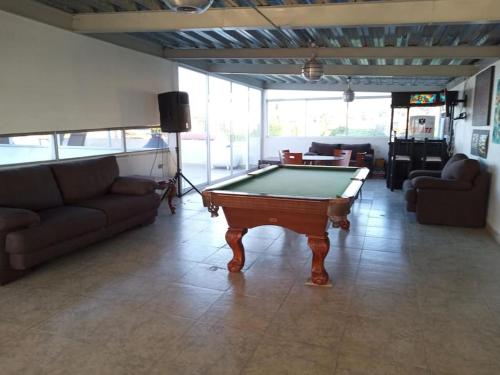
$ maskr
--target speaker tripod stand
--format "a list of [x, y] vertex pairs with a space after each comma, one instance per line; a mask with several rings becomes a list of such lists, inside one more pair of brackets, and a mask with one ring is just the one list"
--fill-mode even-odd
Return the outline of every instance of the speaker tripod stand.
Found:
[[[171, 183], [177, 188], [177, 197], [181, 197], [185, 195], [194, 190], [201, 195], [201, 193], [197, 187], [183, 174], [180, 165], [180, 149], [179, 151], [180, 137], [178, 132], [174, 134], [176, 134], [176, 144], [175, 148], [176, 156], [176, 171], [175, 176], [171, 179]], [[182, 180], [188, 183], [192, 187], [183, 193], [182, 191]]]

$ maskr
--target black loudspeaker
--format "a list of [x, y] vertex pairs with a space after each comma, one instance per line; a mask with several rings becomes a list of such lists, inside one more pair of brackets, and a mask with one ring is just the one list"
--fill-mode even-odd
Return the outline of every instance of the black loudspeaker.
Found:
[[163, 132], [172, 133], [187, 132], [191, 130], [191, 126], [189, 102], [188, 94], [185, 92], [176, 91], [163, 93], [158, 95], [158, 100], [160, 116], [160, 125]]

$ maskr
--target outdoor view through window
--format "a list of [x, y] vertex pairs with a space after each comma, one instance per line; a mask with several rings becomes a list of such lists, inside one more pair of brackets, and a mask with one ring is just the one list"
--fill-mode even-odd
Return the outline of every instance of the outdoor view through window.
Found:
[[268, 136], [387, 136], [390, 128], [391, 93], [369, 93], [357, 92], [355, 101], [347, 103], [342, 100], [342, 92], [334, 92], [269, 90], [267, 97], [268, 119]]

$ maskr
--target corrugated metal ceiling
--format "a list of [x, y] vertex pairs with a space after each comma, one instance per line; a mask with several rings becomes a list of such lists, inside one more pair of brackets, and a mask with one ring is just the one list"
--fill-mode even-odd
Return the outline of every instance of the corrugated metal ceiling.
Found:
[[[229, 30], [221, 29], [161, 32], [149, 33], [134, 33], [130, 35], [158, 44], [167, 49], [194, 49], [269, 48], [288, 48], [309, 47], [313, 41], [319, 47], [400, 47], [417, 46], [422, 47], [445, 46], [484, 46], [500, 44], [500, 24], [477, 24], [455, 25], [428, 25], [369, 27], [342, 27], [287, 29]], [[168, 9], [161, 0], [37, 0], [40, 2], [70, 13], [139, 11]], [[387, 59], [383, 58], [371, 59], [328, 58], [319, 60], [325, 64], [342, 65], [470, 65], [478, 61], [470, 59]], [[367, 84], [378, 84], [423, 85], [432, 83], [444, 85], [452, 79], [444, 77], [392, 78], [366, 77], [356, 78]], [[303, 64], [305, 59], [227, 59], [225, 60], [197, 60], [202, 63], [212, 63], [291, 64]], [[257, 6], [349, 2], [345, 0], [257, 0]], [[283, 82], [298, 83], [306, 81], [301, 76], [271, 75], [252, 75], [252, 78], [270, 83]], [[216, 0], [212, 7], [250, 6], [248, 0]], [[323, 82], [334, 82], [345, 81], [341, 78], [328, 76]]]

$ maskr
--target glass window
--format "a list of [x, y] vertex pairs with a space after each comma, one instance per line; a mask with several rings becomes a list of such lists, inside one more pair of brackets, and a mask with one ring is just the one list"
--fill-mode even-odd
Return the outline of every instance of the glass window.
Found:
[[164, 149], [168, 147], [168, 134], [162, 133], [160, 128], [159, 128], [139, 129], [126, 129], [125, 132], [126, 149], [128, 152], [135, 151], [143, 151], [159, 149]]
[[[390, 125], [391, 99], [389, 93], [356, 93], [356, 99], [350, 103], [345, 103], [342, 99], [342, 92], [312, 92], [309, 97], [307, 91], [285, 91], [284, 93], [272, 92], [271, 98], [280, 98], [267, 100], [268, 114], [268, 136], [275, 136], [356, 136], [363, 137], [388, 135]], [[290, 98], [302, 98], [300, 99], [283, 99], [283, 97]]]
[[372, 136], [384, 136], [388, 135], [390, 126], [391, 104], [391, 97], [386, 97], [384, 98], [356, 98], [352, 103], [347, 103], [348, 123], [348, 136], [357, 136], [361, 137]]
[[[407, 124], [407, 109], [405, 108], [395, 108], [394, 110], [393, 127], [393, 132], [395, 132], [396, 137], [404, 137], [405, 135]], [[392, 137], [394, 134], [391, 134], [391, 139]]]
[[50, 133], [45, 135], [37, 135], [15, 136], [10, 137], [0, 136], [0, 165], [23, 163], [31, 162], [46, 161], [55, 159], [55, 155], [53, 142], [54, 138]]
[[346, 103], [340, 100], [306, 100], [306, 110], [307, 116], [305, 132], [307, 136], [331, 136], [346, 135], [346, 110], [347, 108]]
[[58, 142], [59, 158], [62, 159], [83, 157], [96, 155], [111, 154], [119, 153], [124, 151], [123, 149], [122, 130], [105, 130], [103, 131], [75, 132], [58, 134]]
[[305, 136], [306, 111], [306, 100], [284, 100], [282, 101], [268, 101], [268, 136]]

